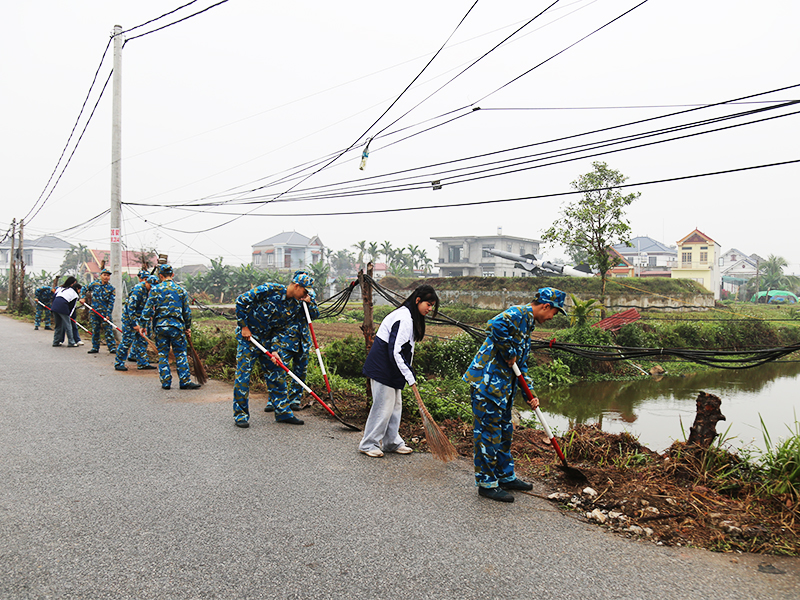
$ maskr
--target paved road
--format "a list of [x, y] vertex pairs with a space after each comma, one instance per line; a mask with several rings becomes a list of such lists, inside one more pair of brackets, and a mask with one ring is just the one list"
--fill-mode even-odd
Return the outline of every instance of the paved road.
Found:
[[[34, 331], [31, 324], [0, 318], [0, 598], [173, 599], [194, 598], [503, 599], [526, 598], [590, 599], [799, 598], [800, 568], [798, 560], [745, 555], [736, 557], [622, 539], [555, 510], [545, 501], [523, 495], [511, 506], [478, 498], [467, 461], [444, 465], [422, 454], [371, 459], [357, 453], [358, 433], [343, 430], [336, 422], [311, 415], [303, 427], [275, 424], [256, 401], [252, 426], [247, 431], [233, 427], [229, 386], [214, 381], [198, 392], [162, 391], [153, 372], [116, 373], [109, 354], [87, 355], [84, 348], [52, 348], [48, 331]], [[784, 574], [763, 573], [758, 563], [769, 563]]]

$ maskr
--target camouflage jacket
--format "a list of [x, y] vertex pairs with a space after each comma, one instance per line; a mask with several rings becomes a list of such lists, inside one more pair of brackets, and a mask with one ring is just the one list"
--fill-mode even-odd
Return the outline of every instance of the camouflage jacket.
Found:
[[176, 327], [183, 330], [191, 328], [191, 310], [188, 295], [185, 289], [173, 281], [168, 279], [156, 286], [152, 287], [142, 312], [138, 319], [139, 326], [146, 329], [153, 318], [155, 327]]
[[134, 320], [138, 319], [144, 309], [149, 293], [144, 282], [140, 282], [133, 287], [124, 305], [122, 316], [128, 319]]
[[[506, 361], [515, 358], [521, 372], [526, 376], [527, 370], [527, 360], [531, 345], [530, 336], [536, 326], [531, 305], [515, 305], [488, 321], [488, 335], [462, 379], [484, 396], [503, 406], [515, 390], [516, 377]], [[533, 391], [532, 382], [526, 377], [529, 385]]]
[[35, 290], [34, 294], [36, 299], [48, 306], [50, 305], [54, 297], [53, 289], [49, 286], [41, 286]]
[[[306, 319], [301, 300], [286, 298], [286, 286], [274, 283], [261, 284], [236, 298], [237, 336], [243, 326], [247, 326], [259, 342], [263, 344], [269, 342], [271, 338], [280, 332], [285, 333], [286, 328], [296, 324], [303, 337], [308, 338]], [[317, 318], [319, 314], [314, 293], [309, 289], [311, 300], [308, 304], [309, 313], [312, 319]]]
[[107, 317], [113, 308], [115, 300], [115, 288], [109, 283], [103, 284], [98, 278], [83, 290], [83, 299], [90, 295], [91, 299], [91, 306], [100, 312], [105, 313]]

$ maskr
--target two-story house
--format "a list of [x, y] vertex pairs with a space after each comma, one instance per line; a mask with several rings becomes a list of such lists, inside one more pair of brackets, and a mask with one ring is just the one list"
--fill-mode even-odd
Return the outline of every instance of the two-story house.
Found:
[[662, 270], [667, 271], [677, 266], [678, 251], [675, 246], [668, 246], [647, 236], [638, 236], [630, 239], [630, 244], [616, 244], [612, 248], [635, 268], [636, 274], [640, 275], [645, 272]]
[[759, 262], [764, 261], [757, 255], [748, 255], [735, 248], [731, 248], [720, 256], [718, 263], [721, 271], [722, 284], [722, 288], [731, 293], [737, 293], [742, 285], [746, 284], [748, 280], [756, 276], [759, 266]]
[[441, 277], [456, 276], [473, 276], [522, 277], [531, 275], [528, 271], [515, 267], [515, 261], [489, 254], [486, 250], [493, 249], [520, 255], [538, 255], [541, 241], [537, 240], [504, 235], [500, 227], [496, 236], [462, 236], [431, 238], [439, 244], [438, 261], [439, 273]]
[[298, 270], [306, 268], [310, 265], [323, 260], [325, 247], [318, 236], [306, 237], [296, 231], [279, 233], [252, 246], [252, 263], [256, 268], [264, 270]]
[[721, 282], [721, 272], [717, 261], [721, 255], [721, 246], [705, 234], [696, 229], [677, 242], [679, 256], [678, 264], [671, 272], [671, 278], [682, 278], [695, 280], [713, 293], [716, 300], [720, 300]]
[[[57, 274], [64, 259], [65, 253], [72, 247], [69, 243], [54, 236], [43, 236], [39, 238], [23, 241], [23, 256], [26, 272], [38, 274], [42, 271], [52, 274]], [[0, 247], [0, 275], [8, 275], [10, 267], [11, 251], [11, 240], [6, 240]], [[15, 254], [18, 254], [18, 239], [15, 243]]]

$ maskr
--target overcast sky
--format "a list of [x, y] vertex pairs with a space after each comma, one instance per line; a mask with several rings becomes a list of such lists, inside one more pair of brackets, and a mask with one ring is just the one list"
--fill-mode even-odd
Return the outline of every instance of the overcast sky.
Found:
[[[389, 2], [232, 0], [160, 31], [148, 32], [217, 3], [200, 0], [167, 17], [128, 32], [122, 60], [123, 170], [123, 240], [129, 249], [155, 246], [177, 265], [199, 263], [221, 255], [227, 264], [250, 262], [251, 245], [284, 230], [319, 236], [334, 251], [361, 240], [419, 246], [437, 259], [436, 236], [507, 234], [538, 239], [557, 216], [571, 183], [600, 159], [626, 175], [633, 184], [800, 160], [800, 117], [778, 102], [800, 98], [800, 87], [765, 93], [798, 84], [800, 3], [792, 0], [650, 0], [581, 41], [586, 36], [639, 4], [637, 0], [561, 0], [533, 21], [552, 1], [453, 0]], [[101, 250], [109, 247], [109, 215], [83, 225], [109, 207], [110, 192], [111, 84], [97, 101], [112, 66], [111, 48], [100, 63], [114, 24], [131, 29], [187, 3], [174, 1], [47, 0], [7, 4], [0, 27], [2, 134], [2, 232], [13, 219], [31, 215], [25, 237], [51, 234]], [[630, 188], [642, 195], [628, 211], [634, 235], [647, 235], [672, 246], [696, 227], [727, 249], [787, 258], [790, 272], [800, 274], [798, 163]], [[587, 146], [667, 127], [683, 129], [593, 149]], [[99, 65], [99, 75], [64, 159], [58, 162]], [[448, 208], [366, 214], [330, 215], [434, 205]], [[67, 168], [61, 172], [96, 103], [97, 107]], [[365, 171], [358, 168], [365, 141], [373, 136]], [[547, 195], [551, 197], [465, 206], [470, 203]], [[746, 103], [700, 107], [746, 97]], [[700, 120], [732, 118], [689, 128]], [[429, 183], [438, 178], [445, 185], [435, 192]], [[559, 247], [546, 254], [564, 256]]]

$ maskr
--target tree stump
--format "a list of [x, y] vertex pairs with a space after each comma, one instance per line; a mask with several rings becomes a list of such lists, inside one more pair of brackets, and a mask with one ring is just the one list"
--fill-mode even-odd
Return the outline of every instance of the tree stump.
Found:
[[716, 426], [717, 422], [726, 420], [726, 418], [721, 412], [721, 399], [715, 395], [700, 391], [696, 401], [696, 414], [694, 422], [690, 429], [690, 433], [686, 444], [693, 444], [704, 449], [708, 449], [713, 441], [717, 437]]

